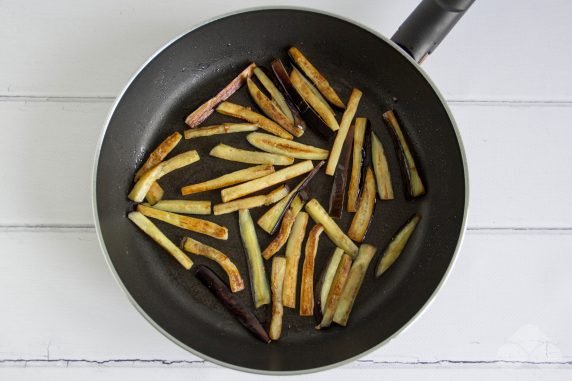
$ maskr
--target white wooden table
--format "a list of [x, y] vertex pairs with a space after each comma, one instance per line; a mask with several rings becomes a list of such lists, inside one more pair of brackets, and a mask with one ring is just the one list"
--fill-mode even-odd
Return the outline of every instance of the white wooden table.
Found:
[[[152, 328], [127, 301], [107, 268], [96, 239], [91, 208], [91, 172], [96, 143], [111, 103], [132, 74], [162, 44], [205, 20], [236, 9], [265, 5], [308, 6], [343, 15], [389, 35], [415, 6], [417, 0], [349, 1], [338, 0], [304, 1], [160, 1], [113, 0], [82, 2], [72, 0], [40, 1], [0, 0], [0, 196], [1, 202], [0, 223], [0, 380], [187, 379], [215, 380], [225, 376], [240, 380], [256, 377], [215, 366], [183, 351]], [[343, 380], [357, 377], [482, 380], [485, 376], [503, 380], [572, 379], [572, 207], [571, 132], [572, 112], [572, 3], [568, 0], [479, 0], [424, 66], [449, 101], [458, 123], [467, 150], [471, 181], [470, 212], [466, 240], [449, 281], [425, 314], [410, 329], [380, 349], [345, 367], [305, 377], [314, 380]]]

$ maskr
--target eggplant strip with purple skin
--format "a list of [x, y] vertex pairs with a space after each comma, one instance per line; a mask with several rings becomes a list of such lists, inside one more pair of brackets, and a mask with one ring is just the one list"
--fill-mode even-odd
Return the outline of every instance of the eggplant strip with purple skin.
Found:
[[[288, 74], [281, 60], [278, 59], [273, 61], [271, 65], [274, 74], [279, 84], [292, 111], [296, 123], [304, 123], [316, 132], [328, 140], [335, 133], [328, 127], [320, 117], [297, 92], [294, 88], [291, 82]], [[300, 122], [296, 122], [298, 118]]]
[[[291, 109], [287, 103], [286, 99], [277, 87], [273, 80], [268, 76], [270, 75], [266, 69], [262, 67], [258, 67], [254, 69], [254, 75], [260, 82], [269, 94], [273, 102], [275, 102], [278, 107], [285, 116], [294, 124], [294, 116]], [[303, 134], [303, 127], [301, 131]], [[300, 126], [295, 126], [298, 128]], [[295, 134], [295, 136], [300, 137]]]
[[214, 112], [215, 107], [235, 93], [246, 81], [252, 74], [256, 64], [252, 63], [236, 77], [224, 88], [216, 95], [203, 104], [189, 115], [186, 119], [185, 122], [190, 129], [198, 126]]
[[377, 250], [373, 245], [364, 244], [360, 246], [358, 255], [354, 261], [349, 272], [346, 283], [340, 296], [332, 321], [345, 327], [348, 321], [356, 299], [359, 292], [369, 265]]
[[287, 241], [290, 235], [293, 224], [296, 217], [292, 208], [289, 208], [284, 215], [282, 221], [280, 229], [273, 241], [270, 243], [262, 253], [263, 258], [268, 260], [269, 259], [280, 250]]
[[389, 200], [394, 199], [394, 195], [391, 177], [388, 163], [383, 145], [381, 141], [372, 130], [371, 135], [371, 151], [372, 163], [376, 180], [378, 197], [382, 200]]
[[347, 137], [348, 131], [356, 113], [362, 96], [362, 92], [359, 89], [353, 88], [346, 109], [343, 115], [333, 144], [331, 149], [326, 168], [325, 173], [331, 176], [334, 174], [341, 152], [343, 144]]
[[320, 236], [324, 230], [322, 225], [317, 224], [310, 230], [306, 244], [305, 249], [304, 259], [300, 290], [300, 316], [312, 316], [314, 308], [314, 274], [315, 262]]
[[315, 298], [314, 315], [317, 325], [322, 321], [324, 311], [331, 286], [339, 264], [343, 254], [344, 254], [343, 250], [339, 248], [335, 248], [335, 249], [331, 256], [325, 269], [323, 270], [316, 288], [315, 287], [316, 293]]
[[223, 305], [244, 327], [256, 337], [265, 343], [270, 343], [271, 341], [265, 330], [252, 311], [249, 310], [228, 288], [222, 279], [216, 273], [206, 266], [202, 265], [195, 265], [195, 277], [204, 284]]
[[290, 236], [288, 240], [285, 252], [286, 262], [286, 267], [283, 288], [283, 307], [294, 308], [296, 307], [296, 296], [299, 262], [301, 255], [301, 251], [307, 225], [309, 219], [308, 214], [304, 212], [300, 212], [296, 217]]
[[396, 261], [403, 251], [422, 217], [418, 214], [410, 219], [400, 230], [394, 237], [382, 255], [376, 269], [376, 277], [380, 276]]
[[373, 170], [368, 166], [363, 187], [358, 204], [357, 210], [353, 217], [350, 227], [347, 234], [351, 239], [357, 242], [363, 242], [364, 239], [372, 220], [376, 203], [376, 195], [375, 182]]
[[333, 179], [329, 202], [329, 213], [331, 217], [337, 219], [341, 218], [343, 209], [349, 166], [352, 150], [354, 135], [354, 125], [351, 125], [344, 143], [338, 164]]
[[269, 335], [272, 340], [279, 340], [282, 331], [283, 309], [282, 295], [283, 291], [283, 283], [286, 265], [286, 259], [281, 256], [277, 256], [272, 260], [271, 279], [272, 307], [271, 320], [269, 330]]
[[405, 182], [407, 185], [407, 195], [412, 198], [415, 198], [424, 195], [426, 191], [421, 175], [414, 159], [414, 155], [406, 137], [400, 126], [396, 117], [393, 111], [389, 110], [383, 114], [383, 118], [388, 126], [394, 139], [396, 148], [400, 161], [402, 172]]
[[320, 92], [330, 103], [339, 108], [343, 109], [346, 107], [335, 91], [331, 86], [327, 80], [307, 58], [301, 53], [299, 49], [295, 47], [291, 47], [288, 52], [291, 58], [295, 63], [314, 84]]
[[181, 248], [189, 253], [206, 257], [214, 261], [224, 270], [228, 277], [230, 286], [232, 292], [237, 292], [244, 289], [244, 282], [235, 264], [231, 261], [229, 257], [220, 251], [212, 247], [195, 240], [189, 237], [184, 237], [181, 243]]
[[300, 132], [295, 127], [293, 121], [289, 120], [287, 116], [285, 115], [277, 104], [263, 93], [252, 79], [248, 78], [247, 81], [247, 87], [251, 97], [262, 112], [269, 118], [278, 124], [287, 131], [296, 136]]
[[327, 300], [322, 319], [320, 323], [316, 328], [317, 329], [328, 328], [331, 324], [340, 298], [346, 283], [352, 264], [352, 257], [344, 253], [339, 263], [329, 291]]
[[347, 194], [347, 211], [352, 213], [356, 212], [360, 190], [360, 186], [362, 178], [362, 168], [364, 164], [366, 153], [364, 150], [364, 140], [367, 122], [365, 118], [356, 118], [354, 133], [352, 159], [350, 179]]

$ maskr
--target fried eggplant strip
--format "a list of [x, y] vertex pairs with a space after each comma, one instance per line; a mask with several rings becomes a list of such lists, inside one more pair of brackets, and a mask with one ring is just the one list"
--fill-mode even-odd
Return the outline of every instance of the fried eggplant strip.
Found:
[[155, 224], [142, 214], [138, 212], [132, 212], [128, 214], [128, 218], [146, 234], [162, 247], [170, 254], [187, 270], [193, 266], [193, 261], [158, 229]]
[[312, 161], [309, 160], [300, 162], [284, 168], [269, 175], [252, 180], [245, 183], [228, 188], [226, 188], [221, 191], [221, 195], [223, 202], [231, 201], [283, 182], [311, 171], [314, 167]]
[[290, 56], [296, 64], [314, 84], [320, 92], [330, 103], [344, 110], [345, 106], [338, 95], [326, 79], [304, 55], [295, 47], [291, 47], [288, 51]]
[[270, 205], [279, 201], [288, 195], [289, 189], [287, 185], [282, 185], [266, 195], [260, 195], [232, 201], [225, 203], [215, 205], [213, 209], [214, 215], [219, 215], [231, 213], [243, 209], [249, 209], [266, 205]]
[[376, 193], [374, 176], [372, 168], [368, 166], [362, 191], [358, 203], [357, 211], [354, 215], [349, 229], [347, 235], [353, 240], [357, 242], [363, 242], [366, 234], [371, 223], [376, 203], [375, 191]]
[[241, 238], [247, 257], [253, 301], [256, 309], [271, 302], [270, 289], [255, 229], [250, 213], [248, 209], [241, 209], [239, 212], [239, 227]]
[[333, 219], [329, 216], [327, 212], [316, 199], [312, 199], [305, 205], [305, 209], [313, 219], [316, 224], [320, 224], [324, 226], [325, 233], [336, 246], [344, 250], [344, 252], [354, 257], [358, 254], [358, 247], [352, 241], [340, 228]]
[[255, 124], [247, 123], [223, 123], [223, 124], [201, 127], [200, 128], [188, 129], [184, 132], [185, 139], [191, 139], [200, 137], [204, 137], [216, 135], [235, 133], [244, 132], [249, 132], [256, 131], [259, 127]]
[[354, 88], [351, 93], [347, 107], [342, 117], [342, 119], [333, 144], [331, 149], [326, 169], [326, 174], [332, 176], [334, 173], [340, 156], [343, 145], [348, 133], [351, 124], [357, 111], [362, 94], [360, 90]]
[[[281, 111], [288, 119], [291, 123], [295, 124], [294, 116], [283, 94], [279, 90], [263, 69], [258, 66], [254, 71], [254, 75], [255, 75], [266, 90], [267, 90], [271, 97], [272, 101], [274, 101]], [[295, 133], [291, 131], [293, 135], [298, 137], [302, 135], [297, 135], [297, 133], [304, 133], [303, 128]]]
[[327, 300], [322, 319], [320, 323], [316, 328], [319, 329], [326, 328], [330, 326], [333, 320], [334, 315], [338, 305], [338, 303], [344, 288], [352, 265], [352, 257], [345, 253], [344, 253], [339, 263], [329, 291]]
[[182, 248], [186, 251], [193, 254], [203, 256], [214, 261], [224, 270], [228, 277], [230, 286], [232, 292], [237, 292], [244, 289], [244, 282], [235, 264], [231, 261], [229, 257], [220, 251], [212, 247], [195, 240], [189, 237], [184, 237], [181, 243]]
[[215, 96], [203, 104], [188, 116], [185, 121], [189, 128], [194, 128], [201, 124], [205, 120], [213, 113], [216, 106], [227, 99], [237, 91], [246, 81], [252, 74], [256, 64], [252, 63], [245, 69]]
[[300, 316], [312, 316], [314, 308], [314, 276], [315, 260], [320, 236], [324, 229], [322, 225], [317, 224], [310, 230], [306, 244], [300, 290]]
[[184, 229], [207, 235], [217, 239], [226, 240], [228, 239], [228, 229], [213, 222], [192, 217], [164, 211], [140, 204], [137, 207], [137, 211], [148, 217], [156, 219]]
[[240, 105], [228, 102], [222, 102], [216, 109], [216, 111], [224, 115], [235, 117], [257, 125], [262, 129], [277, 136], [287, 139], [293, 139], [293, 136], [278, 124], [272, 120], [251, 110], [251, 109]]
[[347, 194], [347, 211], [352, 213], [356, 211], [360, 192], [362, 167], [364, 163], [365, 157], [363, 149], [364, 145], [364, 139], [366, 130], [367, 122], [366, 118], [356, 118], [353, 143], [352, 164], [349, 184]]
[[374, 172], [376, 180], [378, 197], [382, 200], [389, 200], [394, 199], [394, 195], [391, 177], [388, 163], [382, 143], [373, 131], [371, 132], [372, 150], [371, 154]]
[[188, 214], [207, 215], [211, 214], [211, 201], [185, 200], [162, 200], [151, 206], [153, 206], [156, 209], [175, 213]]
[[250, 144], [259, 149], [273, 154], [277, 154], [297, 159], [318, 160], [324, 160], [328, 158], [329, 151], [324, 149], [277, 137], [273, 135], [254, 132], [247, 135], [247, 139]]
[[241, 183], [268, 175], [275, 172], [273, 165], [258, 165], [226, 174], [217, 178], [195, 184], [188, 185], [181, 188], [182, 195], [188, 195], [211, 190], [223, 188]]
[[338, 162], [332, 183], [332, 188], [330, 193], [329, 206], [329, 213], [331, 217], [337, 219], [341, 218], [342, 214], [346, 190], [346, 185], [348, 176], [349, 164], [351, 155], [354, 136], [354, 130], [355, 126], [352, 124], [349, 131], [343, 146], [340, 158]]
[[369, 265], [377, 250], [373, 245], [364, 244], [360, 246], [358, 255], [352, 265], [344, 287], [338, 302], [333, 318], [333, 322], [341, 325], [346, 326], [355, 301], [362, 284]]
[[136, 183], [128, 196], [129, 199], [136, 202], [142, 202], [152, 184], [165, 175], [175, 170], [191, 164], [201, 159], [196, 151], [189, 151], [178, 155], [168, 160], [162, 162], [143, 174]]
[[296, 308], [296, 292], [298, 269], [302, 246], [308, 221], [308, 214], [304, 212], [300, 212], [296, 217], [286, 247], [285, 255], [286, 259], [286, 267], [283, 288], [283, 307]]
[[163, 161], [168, 154], [174, 149], [181, 140], [182, 136], [179, 132], [175, 132], [169, 136], [156, 147], [149, 155], [147, 159], [143, 165], [138, 170], [135, 175], [135, 181], [137, 181], [143, 174]]
[[211, 156], [226, 160], [251, 164], [257, 164], [280, 165], [282, 166], [287, 165], [291, 165], [295, 160], [291, 157], [272, 153], [252, 151], [235, 148], [221, 143], [214, 147], [209, 153]]
[[282, 294], [283, 292], [283, 283], [286, 265], [286, 257], [278, 256], [273, 258], [271, 273], [272, 310], [271, 320], [270, 324], [269, 335], [272, 340], [277, 340], [280, 338], [282, 330], [283, 310]]
[[320, 279], [316, 288], [314, 315], [317, 325], [322, 321], [323, 315], [327, 301], [328, 294], [342, 256], [344, 254], [343, 250], [339, 248], [336, 248], [329, 259], [328, 264], [321, 274]]
[[394, 237], [383, 253], [377, 266], [376, 271], [376, 277], [380, 276], [396, 261], [403, 251], [422, 217], [418, 214], [410, 219], [400, 230]]

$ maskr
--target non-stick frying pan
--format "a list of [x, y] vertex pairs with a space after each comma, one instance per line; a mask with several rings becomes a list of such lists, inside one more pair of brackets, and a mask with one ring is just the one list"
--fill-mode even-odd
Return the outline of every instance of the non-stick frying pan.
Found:
[[[403, 329], [426, 306], [448, 273], [463, 235], [467, 209], [467, 176], [463, 151], [453, 118], [442, 97], [416, 62], [432, 51], [473, 1], [424, 0], [391, 41], [363, 27], [337, 17], [307, 10], [279, 9], [256, 10], [230, 15], [204, 24], [170, 43], [147, 62], [133, 78], [113, 107], [98, 150], [94, 178], [94, 207], [97, 230], [110, 267], [135, 306], [154, 326], [172, 340], [197, 355], [216, 363], [238, 369], [259, 372], [301, 372], [321, 369], [349, 361], [375, 348]], [[152, 149], [170, 133], [185, 130], [184, 119], [190, 112], [221, 89], [251, 61], [267, 66], [276, 56], [286, 61], [286, 47], [297, 45], [323, 72], [345, 100], [354, 86], [365, 93], [357, 114], [371, 120], [372, 127], [385, 145], [396, 192], [396, 201], [378, 201], [375, 217], [366, 240], [382, 250], [400, 226], [414, 213], [420, 213], [423, 219], [402, 256], [386, 274], [376, 280], [373, 275], [374, 265], [370, 266], [347, 328], [334, 327], [317, 332], [313, 318], [300, 318], [296, 309], [285, 311], [283, 336], [278, 343], [264, 344], [251, 336], [194, 277], [133, 225], [125, 215], [134, 206], [125, 198], [132, 185], [134, 173]], [[206, 180], [247, 166], [210, 157], [207, 152], [219, 142], [250, 149], [243, 133], [181, 141], [174, 154], [196, 148], [202, 160], [160, 180], [168, 198], [180, 198], [180, 186]], [[428, 195], [414, 200], [406, 200], [393, 143], [381, 114], [390, 108], [395, 110], [408, 134], [427, 184]], [[236, 263], [244, 277], [248, 279], [247, 264], [238, 233], [238, 220], [235, 214], [208, 217], [229, 228], [229, 241], [210, 239], [158, 222], [158, 226], [176, 243], [187, 234], [226, 252]], [[312, 195], [326, 205], [332, 180], [321, 172], [311, 184]], [[324, 236], [320, 242], [316, 273], [320, 274], [333, 250], [333, 244]], [[309, 129], [300, 141], [325, 148], [331, 144]], [[244, 88], [230, 99], [236, 103], [252, 105]], [[189, 198], [220, 201], [218, 192], [212, 191]], [[247, 288], [238, 295], [247, 305], [252, 306], [248, 281]], [[207, 259], [193, 256], [195, 263], [207, 263], [224, 278], [222, 271]], [[270, 311], [262, 308], [255, 312], [262, 322], [269, 322]], [[259, 229], [258, 235], [262, 248], [270, 241], [270, 237]], [[229, 121], [228, 117], [214, 115], [207, 122]], [[347, 212], [339, 224], [345, 229], [350, 225]], [[252, 210], [256, 219], [263, 210]]]

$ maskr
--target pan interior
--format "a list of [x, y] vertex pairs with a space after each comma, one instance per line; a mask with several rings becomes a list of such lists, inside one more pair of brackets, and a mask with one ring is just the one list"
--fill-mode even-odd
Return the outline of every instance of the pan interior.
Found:
[[[442, 279], [453, 257], [461, 231], [465, 207], [465, 183], [462, 156], [452, 122], [438, 96], [417, 69], [388, 43], [355, 25], [330, 16], [295, 10], [264, 10], [233, 15], [202, 26], [177, 40], [155, 57], [134, 79], [115, 108], [102, 143], [96, 175], [96, 199], [100, 230], [110, 261], [129, 294], [145, 313], [163, 330], [196, 353], [227, 365], [259, 371], [296, 371], [320, 368], [352, 358], [379, 344], [404, 326], [426, 303]], [[423, 217], [404, 254], [382, 278], [374, 279], [373, 272], [379, 253], [370, 266], [347, 328], [334, 327], [325, 331], [315, 331], [313, 318], [300, 318], [297, 310], [285, 309], [283, 336], [279, 342], [267, 345], [251, 337], [199, 282], [128, 221], [126, 214], [132, 207], [126, 197], [132, 185], [133, 174], [153, 148], [172, 132], [185, 130], [184, 117], [223, 87], [251, 61], [267, 66], [276, 56], [286, 60], [285, 50], [290, 45], [297, 45], [328, 78], [343, 100], [347, 100], [352, 87], [362, 89], [364, 96], [357, 115], [367, 117], [383, 143], [387, 154], [396, 196], [395, 201], [377, 201], [375, 218], [365, 241], [382, 250], [400, 226], [418, 211]], [[198, 163], [165, 177], [159, 182], [166, 191], [165, 199], [181, 198], [179, 191], [181, 186], [206, 180], [249, 166], [208, 157], [209, 150], [219, 142], [251, 150], [242, 133], [182, 141], [173, 153], [196, 149], [202, 158]], [[418, 200], [406, 201], [393, 142], [380, 116], [388, 108], [394, 108], [409, 136], [428, 186], [428, 195]], [[246, 261], [238, 233], [237, 214], [207, 217], [229, 228], [229, 241], [220, 241], [178, 229], [160, 222], [155, 222], [175, 243], [187, 235], [219, 249], [229, 255], [240, 269], [248, 287], [237, 295], [252, 307]], [[332, 179], [321, 173], [311, 184], [311, 193], [326, 206]], [[320, 275], [334, 247], [323, 234], [317, 255], [316, 278]], [[331, 145], [309, 130], [299, 141], [325, 148]], [[254, 105], [244, 88], [229, 100], [244, 105]], [[220, 202], [219, 192], [215, 191], [186, 197], [197, 200], [209, 199], [215, 204]], [[225, 279], [220, 268], [201, 257], [192, 256], [195, 262], [208, 264]], [[204, 124], [213, 124], [234, 119], [214, 114]], [[270, 310], [262, 308], [255, 312], [263, 322], [269, 322]], [[262, 248], [270, 241], [269, 235], [257, 229]], [[340, 225], [346, 231], [352, 217], [345, 213]], [[254, 220], [262, 214], [263, 208], [252, 211]]]

